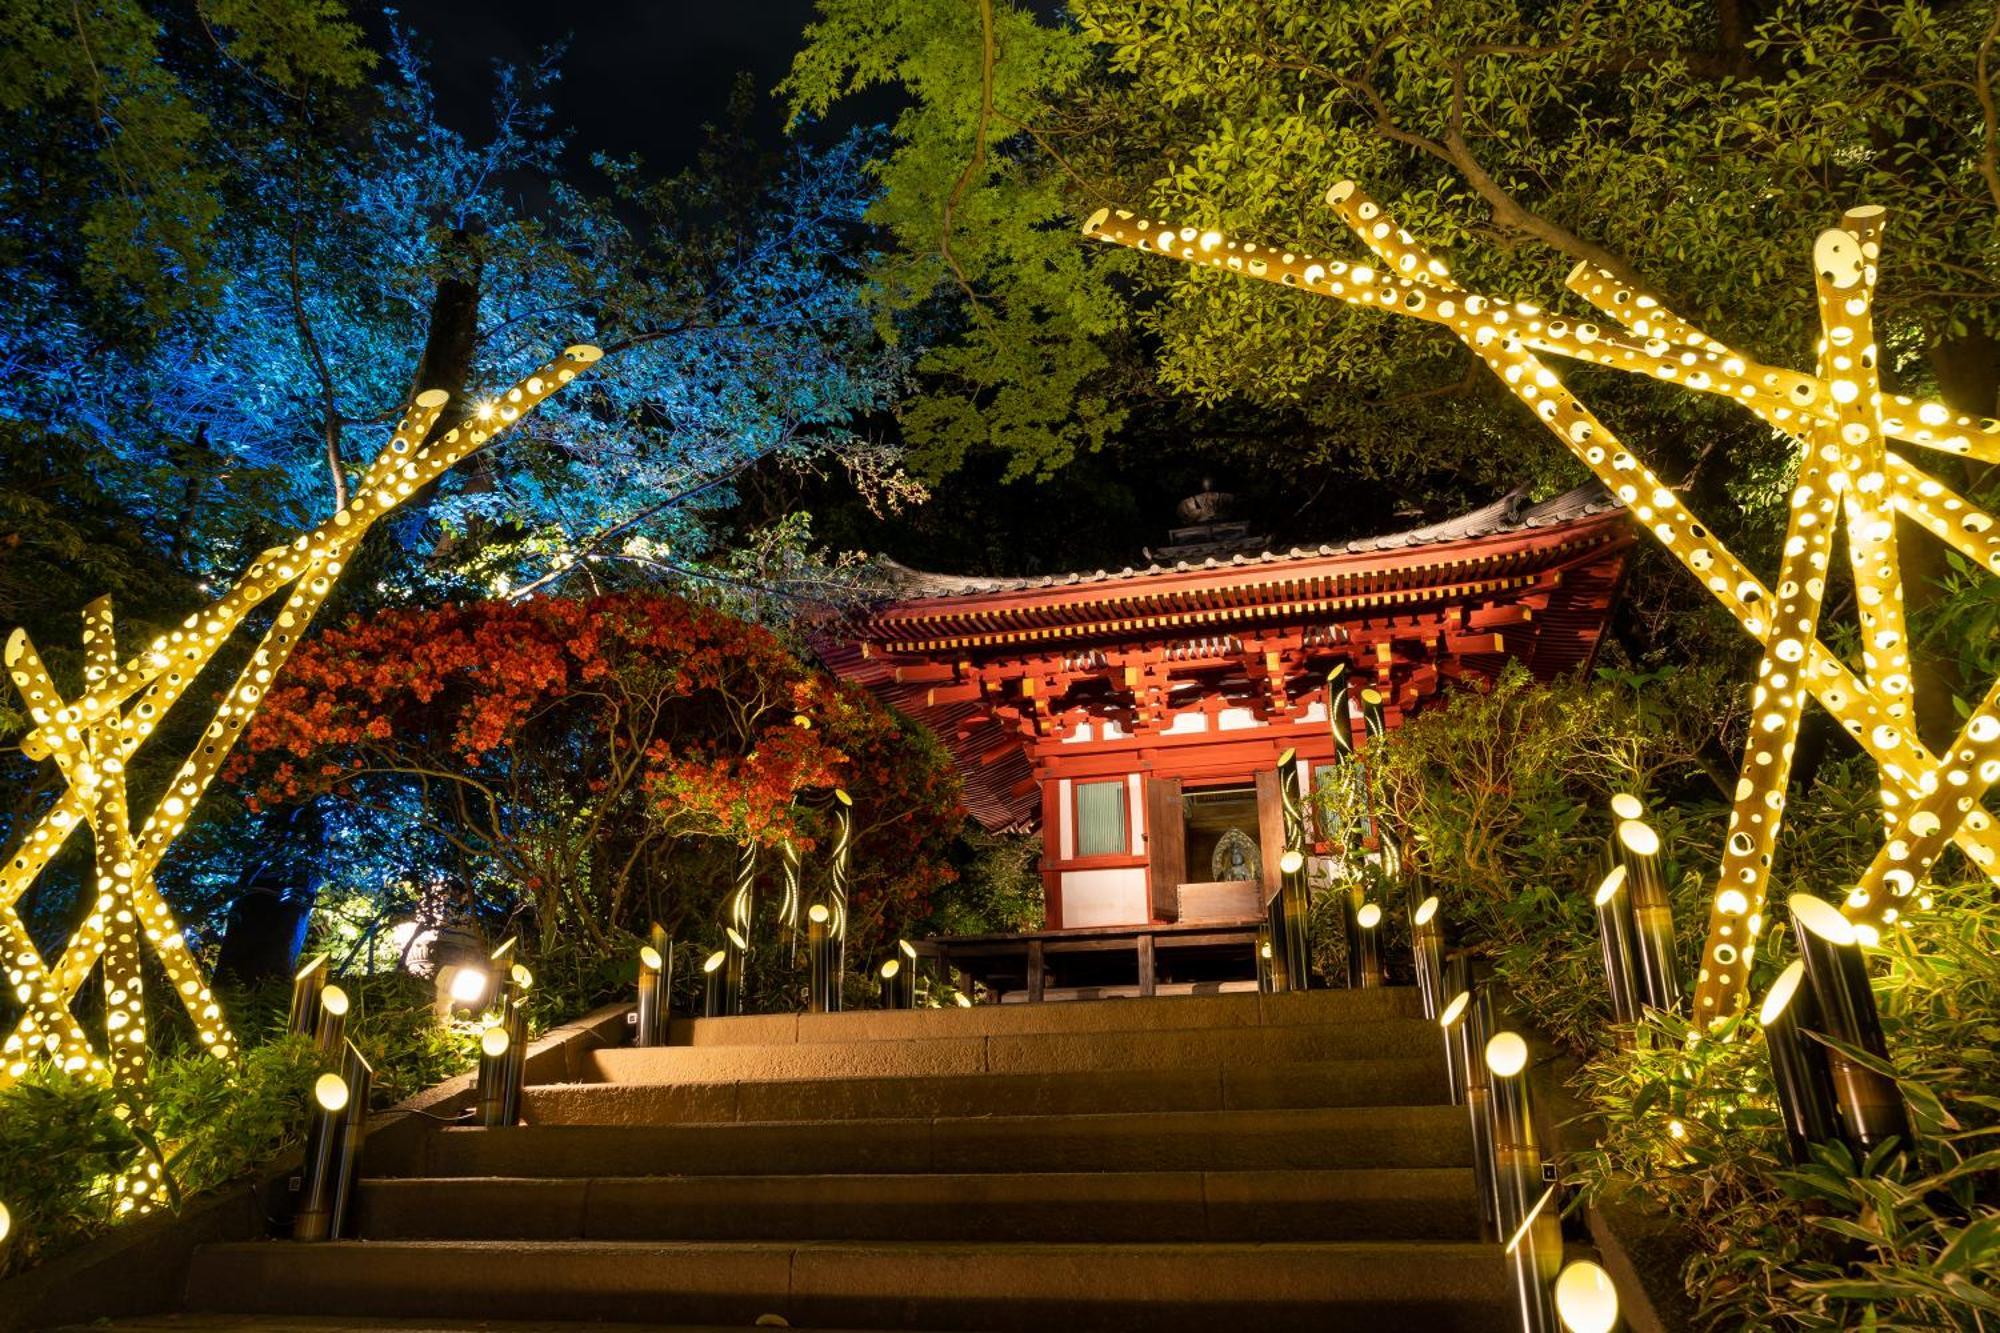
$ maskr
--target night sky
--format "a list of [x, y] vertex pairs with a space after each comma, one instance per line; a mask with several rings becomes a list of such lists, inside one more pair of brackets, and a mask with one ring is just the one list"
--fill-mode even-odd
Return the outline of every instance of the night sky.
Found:
[[525, 64], [552, 42], [570, 41], [554, 103], [556, 127], [569, 130], [572, 155], [636, 153], [668, 172], [691, 164], [701, 141], [701, 125], [722, 119], [734, 79], [746, 71], [765, 98], [757, 128], [760, 138], [776, 143], [781, 133], [783, 108], [768, 92], [784, 77], [814, 8], [812, 0], [737, 0], [733, 3], [694, 3], [689, 0], [604, 0], [575, 6], [517, 0], [403, 0], [395, 10], [428, 41], [442, 114], [448, 123], [478, 140], [487, 121], [487, 76], [494, 59]]

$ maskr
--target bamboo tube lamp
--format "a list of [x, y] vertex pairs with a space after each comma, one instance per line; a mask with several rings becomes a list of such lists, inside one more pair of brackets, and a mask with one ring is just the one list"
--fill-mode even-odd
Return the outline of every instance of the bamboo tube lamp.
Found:
[[1622, 820], [1617, 829], [1621, 863], [1627, 871], [1626, 883], [1633, 926], [1636, 993], [1641, 1009], [1648, 1007], [1671, 1013], [1679, 1010], [1682, 996], [1676, 965], [1672, 913], [1660, 860], [1661, 841], [1654, 828], [1640, 820]]
[[704, 1016], [711, 1018], [721, 1017], [726, 1013], [725, 970], [728, 953], [724, 950], [716, 950], [709, 955], [703, 964], [704, 981]]
[[1811, 1145], [1828, 1142], [1839, 1136], [1839, 1123], [1831, 1089], [1826, 1047], [1809, 1034], [1818, 1020], [1813, 993], [1805, 983], [1806, 965], [1803, 960], [1794, 960], [1781, 972], [1764, 999], [1759, 1013], [1775, 1092], [1780, 1106], [1792, 1161], [1803, 1164], [1811, 1159]]
[[1598, 886], [1593, 900], [1598, 927], [1603, 962], [1614, 1022], [1622, 1026], [1634, 1025], [1640, 1017], [1634, 959], [1636, 947], [1630, 897], [1627, 887], [1628, 868], [1622, 865], [1614, 865]]
[[337, 1186], [336, 1174], [344, 1138], [344, 1113], [351, 1099], [350, 1087], [340, 1073], [331, 1071], [320, 1074], [312, 1087], [313, 1104], [305, 1148], [304, 1171], [299, 1204], [294, 1214], [292, 1239], [302, 1242], [318, 1242], [332, 1238], [333, 1201]]
[[1554, 1287], [1555, 1306], [1564, 1333], [1615, 1333], [1619, 1326], [1620, 1309], [1617, 1291], [1608, 1274], [1601, 1266], [1588, 1260], [1576, 1260], [1564, 1267], [1557, 1277]]
[[1559, 1220], [1548, 1206], [1554, 1188], [1543, 1182], [1541, 1148], [1533, 1119], [1532, 1098], [1526, 1074], [1530, 1051], [1520, 1034], [1505, 1030], [1494, 1035], [1485, 1047], [1484, 1062], [1489, 1075], [1494, 1125], [1493, 1167], [1498, 1188], [1499, 1225], [1510, 1237], [1507, 1246], [1524, 1333], [1552, 1333], [1557, 1325], [1550, 1285], [1557, 1276], [1562, 1257]]
[[[1795, 927], [1806, 980], [1812, 992], [1819, 1032], [1886, 1062], [1888, 1054], [1856, 927], [1830, 903], [1808, 894], [1794, 894], [1788, 901]], [[1888, 1140], [1897, 1137], [1907, 1146], [1911, 1138], [1911, 1125], [1900, 1089], [1893, 1080], [1829, 1046], [1825, 1054], [1830, 1084], [1846, 1137], [1860, 1159]]]
[[304, 1036], [316, 1036], [319, 1027], [320, 1017], [319, 1009], [320, 996], [327, 982], [328, 958], [322, 953], [313, 957], [301, 966], [295, 975], [291, 998], [287, 1029], [291, 1033]]
[[1382, 910], [1378, 903], [1369, 902], [1362, 905], [1355, 914], [1359, 952], [1358, 980], [1361, 988], [1381, 988], [1385, 983], [1378, 930], [1382, 919]]
[[1442, 929], [1437, 919], [1441, 900], [1435, 895], [1429, 895], [1417, 904], [1410, 915], [1413, 960], [1425, 1018], [1436, 1020], [1443, 1004]]

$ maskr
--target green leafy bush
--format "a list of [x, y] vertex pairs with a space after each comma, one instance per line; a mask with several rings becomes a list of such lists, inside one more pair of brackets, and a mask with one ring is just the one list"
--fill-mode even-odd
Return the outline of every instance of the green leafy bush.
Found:
[[[1410, 865], [1429, 879], [1449, 935], [1488, 954], [1497, 975], [1550, 1036], [1579, 1052], [1591, 1048], [1608, 1022], [1591, 903], [1593, 865], [1611, 832], [1610, 796], [1619, 790], [1641, 794], [1663, 839], [1685, 957], [1692, 960], [1705, 914], [1699, 881], [1717, 851], [1724, 813], [1704, 758], [1735, 721], [1730, 697], [1707, 672], [1663, 673], [1641, 678], [1611, 673], [1541, 685], [1516, 664], [1487, 689], [1464, 689], [1377, 742], [1367, 757], [1378, 798]], [[1354, 791], [1354, 783], [1333, 782], [1323, 792]], [[1322, 940], [1339, 933], [1321, 925]]]
[[[2000, 911], [1983, 887], [1937, 893], [1938, 911], [1919, 915], [1876, 954], [1876, 972], [1891, 1065], [1915, 1116], [1915, 1151], [1878, 1152], [1862, 1163], [1836, 1144], [1802, 1167], [1790, 1163], [1769, 1082], [1764, 1047], [1751, 1016], [1701, 1042], [1678, 1020], [1665, 1020], [1638, 1051], [1602, 1054], [1585, 1065], [1578, 1082], [1605, 1118], [1599, 1145], [1576, 1161], [1574, 1179], [1587, 1199], [1613, 1193], [1641, 1199], [1681, 1220], [1696, 1240], [1683, 1280], [1707, 1327], [1772, 1329], [1985, 1330], [2000, 1316], [2000, 1058]], [[1766, 952], [1782, 954], [1782, 933]]]
[[14, 1237], [0, 1252], [0, 1275], [29, 1267], [97, 1235], [119, 1219], [115, 1180], [153, 1163], [163, 1166], [168, 1206], [254, 1170], [301, 1133], [307, 1113], [307, 1092], [317, 1067], [309, 1041], [288, 1036], [247, 1050], [238, 1065], [229, 1066], [198, 1052], [164, 1056], [153, 1063], [143, 1117], [133, 1096], [44, 1067], [0, 1093], [0, 1197], [13, 1213]]

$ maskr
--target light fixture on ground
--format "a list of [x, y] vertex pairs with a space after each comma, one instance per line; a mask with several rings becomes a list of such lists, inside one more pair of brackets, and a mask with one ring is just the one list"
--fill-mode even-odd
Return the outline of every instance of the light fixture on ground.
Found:
[[1282, 908], [1274, 924], [1274, 948], [1278, 950], [1283, 989], [1299, 991], [1310, 990], [1310, 902], [1305, 870], [1307, 831], [1304, 810], [1305, 794], [1301, 789], [1307, 777], [1296, 761], [1296, 749], [1287, 748], [1276, 760], [1276, 777], [1285, 849], [1280, 858], [1281, 880], [1279, 890]]
[[1465, 1082], [1459, 1055], [1457, 1027], [1462, 1021], [1471, 998], [1468, 992], [1460, 991], [1445, 1003], [1436, 1020], [1440, 1024], [1445, 1052], [1447, 1079], [1450, 1099], [1453, 1104], [1463, 1104], [1465, 1099]]
[[807, 911], [808, 1007], [810, 1012], [819, 1013], [836, 1012], [839, 1007], [837, 967], [835, 952], [837, 946], [830, 932], [832, 911], [825, 903], [816, 903]]
[[[1830, 903], [1809, 894], [1795, 894], [1788, 900], [1805, 974], [1814, 1001], [1816, 1030], [1885, 1063], [1889, 1054], [1856, 928]], [[1909, 1145], [1912, 1131], [1904, 1101], [1897, 1082], [1830, 1046], [1825, 1052], [1829, 1083], [1847, 1141], [1861, 1159], [1892, 1137]]]
[[640, 948], [637, 997], [637, 1016], [634, 1044], [641, 1047], [664, 1045], [668, 1024], [668, 995], [671, 984], [670, 962], [671, 950], [663, 952], [652, 943]]
[[293, 1220], [292, 1238], [298, 1242], [316, 1242], [330, 1239], [338, 1170], [345, 1138], [344, 1113], [350, 1101], [350, 1087], [339, 1072], [325, 1072], [318, 1076], [312, 1087], [313, 1106], [305, 1145], [304, 1174]]
[[723, 972], [725, 1013], [735, 1017], [744, 1013], [750, 947], [747, 937], [735, 927], [725, 927], [724, 962]]
[[319, 954], [306, 961], [295, 974], [291, 997], [287, 1028], [290, 1033], [305, 1036], [313, 1036], [318, 1032], [320, 995], [327, 982], [328, 960], [326, 954]]
[[506, 1069], [513, 1038], [508, 1024], [502, 1019], [485, 1028], [480, 1037], [480, 1052], [476, 1076], [478, 1119], [483, 1128], [497, 1128], [511, 1123], [505, 1118], [506, 1102]]
[[[1628, 1030], [1640, 1017], [1634, 961], [1634, 929], [1627, 883], [1628, 869], [1622, 865], [1614, 865], [1598, 886], [1593, 900], [1600, 939], [1601, 951], [1614, 1022]], [[1620, 1042], [1629, 1042], [1629, 1031], [1620, 1031]]]
[[725, 986], [726, 950], [715, 950], [703, 962], [704, 984], [704, 1016], [710, 1018], [722, 1017], [726, 1012]]
[[337, 1058], [345, 1039], [346, 1020], [350, 1007], [350, 1000], [345, 990], [337, 985], [327, 984], [320, 989], [318, 1000], [320, 1013], [315, 1036], [315, 1043], [322, 1056], [329, 1059]]
[[527, 1052], [527, 1026], [526, 996], [533, 983], [532, 974], [525, 965], [515, 962], [509, 965], [500, 991], [499, 1004], [500, 1023], [508, 1033], [509, 1045], [501, 1066], [501, 1123], [510, 1125], [519, 1122]]
[[905, 971], [901, 958], [892, 957], [883, 962], [879, 970], [881, 1003], [884, 1009], [901, 1009], [909, 1007], [905, 1000], [907, 988], [903, 980]]
[[348, 1089], [348, 1100], [340, 1115], [340, 1155], [335, 1177], [329, 1231], [330, 1239], [340, 1239], [350, 1235], [353, 1200], [357, 1190], [368, 1125], [372, 1092], [372, 1067], [352, 1041], [345, 1041], [342, 1075]]
[[1275, 950], [1270, 926], [1268, 921], [1258, 926], [1255, 946], [1258, 987], [1261, 993], [1274, 993], [1277, 989], [1275, 969]]
[[1639, 820], [1623, 820], [1617, 828], [1621, 864], [1628, 874], [1625, 882], [1633, 928], [1635, 992], [1641, 1009], [1648, 1007], [1668, 1013], [1678, 1012], [1682, 996], [1675, 957], [1673, 920], [1660, 856], [1661, 841], [1653, 827]]
[[1447, 1038], [1454, 1043], [1457, 1065], [1463, 1078], [1462, 1103], [1466, 1108], [1473, 1145], [1472, 1153], [1478, 1208], [1482, 1224], [1490, 1232], [1497, 1230], [1496, 1193], [1492, 1163], [1493, 1141], [1489, 1079], [1483, 1056], [1488, 1025], [1486, 1000], [1483, 993], [1460, 992], [1466, 1003], [1450, 1002], [1440, 1020]]
[[906, 993], [904, 1007], [916, 1008], [921, 972], [920, 956], [914, 944], [908, 940], [899, 938], [897, 944], [898, 951], [904, 973], [902, 984]]
[[1802, 1164], [1811, 1160], [1811, 1145], [1829, 1142], [1839, 1136], [1839, 1125], [1828, 1077], [1827, 1048], [1810, 1034], [1817, 1021], [1815, 1000], [1805, 981], [1805, 962], [1796, 959], [1781, 972], [1764, 999], [1759, 1014], [1775, 1089], [1793, 1162]]
[[1272, 945], [1273, 989], [1284, 991], [1308, 989], [1309, 979], [1305, 964], [1303, 907], [1304, 854], [1296, 848], [1287, 848], [1279, 857], [1280, 883], [1267, 902], [1266, 917]]
[[1619, 1325], [1619, 1301], [1616, 1289], [1606, 1271], [1599, 1265], [1588, 1260], [1576, 1260], [1565, 1266], [1558, 1275], [1554, 1287], [1556, 1309], [1564, 1333], [1615, 1333]]
[[1413, 960], [1424, 1016], [1428, 1019], [1437, 1019], [1444, 1004], [1443, 994], [1442, 930], [1437, 918], [1441, 903], [1436, 895], [1429, 895], [1418, 902], [1410, 913], [1410, 926]]
[[1362, 905], [1355, 914], [1356, 937], [1359, 948], [1358, 957], [1358, 984], [1363, 988], [1378, 988], [1384, 985], [1385, 977], [1382, 962], [1379, 933], [1383, 910], [1377, 903], [1369, 902]]
[[1550, 1286], [1561, 1265], [1562, 1249], [1558, 1211], [1550, 1206], [1553, 1187], [1544, 1182], [1541, 1147], [1535, 1127], [1528, 1079], [1529, 1047], [1520, 1034], [1505, 1030], [1494, 1035], [1485, 1048], [1484, 1063], [1489, 1074], [1493, 1114], [1493, 1164], [1498, 1191], [1500, 1229], [1509, 1237], [1508, 1251], [1523, 1333], [1550, 1333], [1556, 1326]]
[[441, 1023], [454, 1017], [475, 1013], [486, 1006], [491, 990], [491, 977], [484, 967], [476, 964], [449, 963], [438, 967], [435, 979], [436, 1004], [434, 1009]]

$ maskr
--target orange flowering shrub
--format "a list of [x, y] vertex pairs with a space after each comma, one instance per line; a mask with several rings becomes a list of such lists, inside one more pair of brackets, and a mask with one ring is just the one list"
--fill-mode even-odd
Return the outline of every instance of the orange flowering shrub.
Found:
[[738, 847], [795, 841], [806, 854], [809, 891], [828, 829], [827, 797], [836, 785], [853, 795], [857, 817], [850, 893], [857, 933], [920, 915], [932, 890], [953, 877], [945, 853], [961, 819], [957, 775], [939, 744], [860, 689], [805, 664], [767, 630], [669, 594], [625, 593], [580, 600], [548, 598], [391, 611], [351, 620], [302, 646], [255, 718], [231, 772], [251, 783], [254, 804], [332, 796], [420, 826], [460, 857], [462, 875], [510, 884], [545, 936], [571, 922], [601, 944], [649, 919], [709, 918], [729, 884]]

